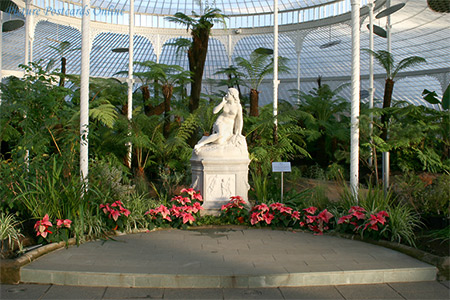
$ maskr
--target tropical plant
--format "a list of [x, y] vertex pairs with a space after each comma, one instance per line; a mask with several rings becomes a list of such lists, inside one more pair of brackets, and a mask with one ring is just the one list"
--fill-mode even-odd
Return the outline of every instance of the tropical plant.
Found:
[[[274, 119], [270, 105], [262, 106], [260, 118], [252, 118], [245, 120], [244, 124], [248, 123], [244, 129], [245, 134], [248, 138], [256, 129], [258, 132], [258, 138], [254, 142], [249, 144], [249, 151], [251, 160], [250, 167], [250, 172], [253, 182], [253, 186], [255, 194], [257, 200], [263, 202], [270, 200], [269, 193], [270, 189], [270, 183], [275, 184], [271, 175], [272, 162], [281, 161], [287, 161], [291, 159], [298, 158], [309, 157], [308, 153], [305, 149], [304, 130], [297, 125], [295, 121], [286, 111], [289, 111], [289, 104], [284, 102], [280, 104], [280, 112], [278, 116], [278, 121], [280, 125], [278, 133], [279, 137], [278, 142], [275, 144], [272, 137], [273, 121]], [[276, 189], [276, 198], [279, 195], [277, 187]]]
[[61, 161], [57, 156], [53, 156], [47, 163], [36, 163], [30, 164], [30, 168], [35, 173], [23, 178], [15, 185], [18, 192], [16, 197], [16, 201], [20, 201], [25, 207], [30, 215], [36, 219], [43, 217], [45, 214], [49, 214], [51, 218], [66, 219], [73, 219], [79, 212], [80, 204], [82, 200], [81, 194], [82, 190], [82, 184], [77, 176], [65, 176], [64, 171], [64, 164], [60, 163]]
[[224, 68], [220, 68], [213, 74], [218, 75], [222, 75], [222, 74], [226, 76], [226, 79], [224, 80], [219, 81], [218, 85], [221, 86], [227, 86], [228, 88], [235, 87], [239, 92], [239, 96], [241, 100], [242, 98], [241, 91], [240, 89], [241, 79], [244, 75], [244, 73], [240, 72], [237, 67], [238, 66], [231, 65], [229, 66]]
[[19, 66], [26, 71], [23, 78], [9, 77], [6, 82], [1, 84], [2, 94], [2, 103], [0, 113], [0, 142], [6, 142], [11, 150], [10, 154], [14, 160], [23, 162], [28, 152], [27, 160], [36, 159], [43, 159], [45, 154], [63, 153], [65, 149], [58, 140], [68, 138], [67, 132], [62, 129], [75, 112], [71, 105], [65, 101], [66, 97], [72, 94], [70, 90], [63, 87], [55, 86], [56, 77], [46, 72], [39, 62]]
[[413, 105], [400, 102], [395, 104], [394, 107], [387, 109], [391, 115], [389, 140], [385, 144], [381, 141], [374, 139], [381, 149], [384, 144], [393, 154], [393, 170], [396, 166], [402, 171], [426, 171], [435, 173], [440, 172], [450, 172], [449, 152], [447, 151], [450, 147], [450, 128], [446, 125], [445, 120], [448, 119], [448, 114], [443, 111], [436, 110], [422, 106]]
[[[250, 55], [249, 59], [242, 57], [235, 58], [236, 63], [245, 73], [245, 77], [249, 80], [250, 94], [250, 116], [259, 116], [259, 93], [258, 89], [263, 79], [267, 76], [273, 73], [274, 68], [273, 63], [273, 50], [265, 48], [256, 48]], [[278, 57], [278, 73], [287, 73], [289, 70], [287, 63], [288, 59], [284, 57]]]
[[[145, 111], [147, 115], [159, 115], [164, 114], [164, 118], [163, 135], [167, 138], [170, 132], [170, 121], [171, 101], [174, 91], [175, 85], [179, 83], [184, 84], [190, 81], [190, 77], [191, 73], [189, 71], [185, 71], [181, 66], [175, 65], [170, 65], [158, 63], [151, 61], [147, 61], [143, 62], [134, 62], [141, 69], [146, 69], [133, 74], [138, 77], [143, 84], [140, 88], [142, 92]], [[154, 87], [154, 95], [156, 99], [160, 89], [162, 91], [163, 101], [155, 106], [150, 99], [149, 83], [153, 83]], [[121, 74], [128, 71], [121, 71], [116, 74]]]
[[[186, 26], [187, 30], [191, 29], [192, 40], [187, 51], [189, 64], [189, 69], [191, 72], [191, 91], [189, 103], [189, 110], [192, 114], [199, 106], [202, 83], [203, 72], [207, 54], [209, 37], [214, 23], [220, 23], [225, 24], [225, 19], [227, 16], [221, 13], [220, 9], [208, 7], [207, 6], [200, 15], [195, 12], [192, 12], [193, 16], [189, 16], [181, 12], [178, 12], [173, 16], [166, 17], [166, 20]], [[184, 39], [184, 45], [186, 45], [186, 39]]]
[[307, 151], [312, 154], [313, 160], [325, 170], [331, 162], [338, 162], [346, 159], [348, 153], [349, 135], [348, 125], [349, 121], [348, 115], [349, 109], [349, 104], [347, 100], [337, 95], [346, 85], [340, 86], [333, 91], [329, 85], [320, 83], [322, 78], [318, 77], [318, 87], [307, 93], [296, 93], [295, 96], [299, 98], [298, 108], [290, 111], [290, 115], [297, 120], [299, 127], [304, 128], [307, 144]]
[[447, 110], [450, 108], [450, 86], [449, 84], [444, 92], [441, 100], [439, 100], [437, 95], [435, 91], [432, 92], [426, 89], [425, 88], [422, 94], [423, 97], [428, 103], [433, 104], [438, 104], [440, 107], [440, 109]]
[[71, 48], [71, 44], [69, 41], [65, 41], [61, 42], [57, 41], [59, 44], [57, 47], [53, 46], [47, 46], [57, 51], [57, 53], [60, 57], [61, 63], [60, 77], [59, 86], [60, 86], [64, 87], [64, 83], [66, 75], [66, 68], [67, 60], [65, 56], [70, 52], [75, 51], [81, 50], [81, 47], [73, 48]]
[[445, 220], [450, 218], [450, 191], [448, 188], [448, 183], [450, 179], [450, 174], [437, 174], [423, 173], [419, 175], [412, 172], [406, 172], [400, 175], [396, 175], [393, 179], [393, 188], [400, 202], [406, 204], [413, 209], [414, 212], [420, 215], [424, 222], [430, 217], [436, 217]]
[[[374, 57], [381, 66], [385, 69], [387, 78], [386, 76], [384, 95], [383, 98], [383, 109], [391, 107], [392, 97], [396, 75], [401, 71], [407, 68], [415, 66], [427, 62], [424, 58], [418, 56], [414, 56], [408, 57], [402, 60], [397, 64], [394, 63], [394, 57], [390, 52], [383, 50], [374, 51], [369, 49], [362, 49]], [[389, 116], [386, 114], [382, 114], [381, 119], [382, 129], [381, 138], [385, 141], [387, 141], [388, 130]]]

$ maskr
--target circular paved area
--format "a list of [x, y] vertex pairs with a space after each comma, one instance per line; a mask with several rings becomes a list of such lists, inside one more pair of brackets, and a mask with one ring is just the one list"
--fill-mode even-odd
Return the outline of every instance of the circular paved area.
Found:
[[305, 286], [351, 284], [367, 284], [393, 282], [407, 282], [435, 280], [437, 268], [393, 250], [358, 241], [329, 236], [316, 236], [309, 233], [263, 229], [225, 228], [221, 227], [184, 230], [173, 229], [118, 236], [113, 240], [89, 242], [81, 245], [58, 250], [39, 258], [21, 269], [21, 281], [31, 283], [57, 284], [91, 286], [142, 287], [157, 288], [203, 288]]

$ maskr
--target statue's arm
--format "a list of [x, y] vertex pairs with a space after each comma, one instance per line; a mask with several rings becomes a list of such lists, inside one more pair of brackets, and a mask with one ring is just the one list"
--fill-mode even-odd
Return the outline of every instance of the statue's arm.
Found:
[[213, 109], [213, 113], [216, 114], [223, 108], [227, 101], [226, 102], [225, 98], [223, 98], [222, 102], [219, 104]]
[[238, 105], [238, 109], [235, 120], [234, 127], [234, 131], [235, 135], [242, 135], [243, 123], [243, 118], [242, 107], [239, 103]]

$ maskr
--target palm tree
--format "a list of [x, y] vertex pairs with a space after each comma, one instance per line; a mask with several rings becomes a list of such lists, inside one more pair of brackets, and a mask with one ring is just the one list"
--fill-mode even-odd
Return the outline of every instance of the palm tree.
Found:
[[[140, 79], [142, 83], [141, 90], [143, 94], [144, 106], [145, 113], [149, 116], [154, 115], [160, 115], [164, 113], [164, 125], [163, 129], [164, 137], [168, 137], [170, 129], [170, 119], [171, 101], [173, 94], [175, 84], [181, 83], [183, 84], [187, 81], [191, 74], [189, 71], [184, 70], [181, 66], [162, 64], [151, 61], [147, 61], [143, 62], [135, 62], [136, 65], [147, 68], [147, 70], [140, 72], [136, 72], [133, 74]], [[156, 98], [158, 90], [161, 89], [163, 95], [164, 101], [154, 107], [149, 100], [150, 98], [150, 94], [149, 85], [153, 82], [154, 84], [154, 93]], [[128, 71], [121, 71], [116, 74], [124, 74]]]
[[239, 71], [237, 66], [231, 65], [229, 66], [224, 68], [220, 68], [213, 74], [216, 75], [222, 75], [222, 74], [226, 76], [226, 79], [220, 80], [218, 83], [219, 86], [226, 86], [229, 88], [234, 87], [238, 90], [239, 94], [239, 98], [242, 99], [242, 96], [240, 88], [241, 79], [245, 74]]
[[[235, 60], [238, 66], [242, 67], [250, 83], [250, 116], [258, 116], [259, 114], [258, 105], [259, 107], [259, 93], [258, 89], [263, 79], [268, 75], [273, 73], [273, 57], [271, 57], [273, 54], [273, 50], [265, 48], [258, 48], [253, 51], [250, 55], [249, 60], [242, 57], [237, 57]], [[285, 73], [289, 71], [289, 68], [286, 66], [287, 58], [279, 57], [279, 62], [278, 69], [279, 73]]]
[[[203, 74], [208, 47], [208, 43], [211, 30], [215, 23], [221, 23], [225, 24], [225, 19], [227, 16], [223, 15], [219, 9], [215, 8], [206, 7], [202, 15], [200, 15], [194, 12], [192, 17], [178, 11], [174, 16], [165, 17], [169, 21], [187, 26], [187, 30], [191, 29], [192, 40], [187, 51], [189, 63], [189, 68], [191, 72], [191, 93], [189, 103], [189, 110], [192, 114], [199, 106]], [[182, 39], [186, 46], [186, 39]]]
[[68, 52], [74, 51], [81, 50], [81, 47], [73, 48], [69, 48], [71, 47], [71, 43], [67, 41], [59, 42], [59, 45], [56, 47], [52, 46], [48, 46], [51, 48], [57, 51], [61, 58], [61, 75], [60, 79], [59, 86], [64, 86], [64, 82], [66, 73], [66, 66], [67, 62], [65, 56], [66, 56]]
[[[383, 109], [391, 107], [392, 96], [395, 82], [394, 79], [399, 71], [422, 63], [427, 63], [424, 57], [414, 56], [408, 57], [402, 60], [397, 64], [394, 63], [394, 59], [393, 55], [389, 52], [384, 50], [373, 51], [369, 49], [363, 49], [375, 58], [381, 66], [385, 69], [387, 76], [385, 83], [385, 87], [383, 99]], [[389, 118], [387, 114], [382, 114], [381, 119], [381, 123], [383, 127], [381, 137], [385, 142], [387, 139], [387, 123], [389, 122]]]

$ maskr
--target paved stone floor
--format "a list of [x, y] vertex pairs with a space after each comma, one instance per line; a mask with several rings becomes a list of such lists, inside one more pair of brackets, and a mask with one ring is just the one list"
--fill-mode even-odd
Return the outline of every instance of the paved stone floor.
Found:
[[55, 251], [41, 257], [21, 269], [21, 281], [29, 283], [90, 286], [136, 287], [159, 288], [244, 288], [288, 286], [292, 287], [305, 286], [351, 284], [371, 284], [395, 282], [431, 281], [436, 279], [436, 268], [397, 251], [359, 241], [324, 235], [318, 236], [305, 232], [295, 232], [266, 229], [226, 228], [212, 228], [210, 229], [176, 230], [165, 230], [143, 233], [123, 235], [107, 241], [95, 241]]
[[139, 288], [95, 287], [29, 284], [11, 285], [1, 285], [0, 299], [65, 299], [69, 300], [88, 299], [349, 299], [420, 299], [439, 299], [446, 300], [450, 299], [449, 282], [427, 281], [429, 282], [400, 283], [357, 285], [321, 286], [311, 287], [254, 288], [250, 289], [241, 288], [185, 289]]
[[[22, 283], [18, 285], [1, 285], [0, 299], [242, 299], [450, 299], [449, 281], [439, 282], [435, 280], [435, 268], [396, 251], [358, 241], [329, 236], [315, 236], [308, 233], [271, 230], [267, 229], [211, 228], [190, 230], [167, 230], [119, 236], [113, 241], [95, 241], [51, 252], [37, 259], [21, 269]], [[158, 278], [165, 276], [166, 280], [139, 282], [143, 277]]]

